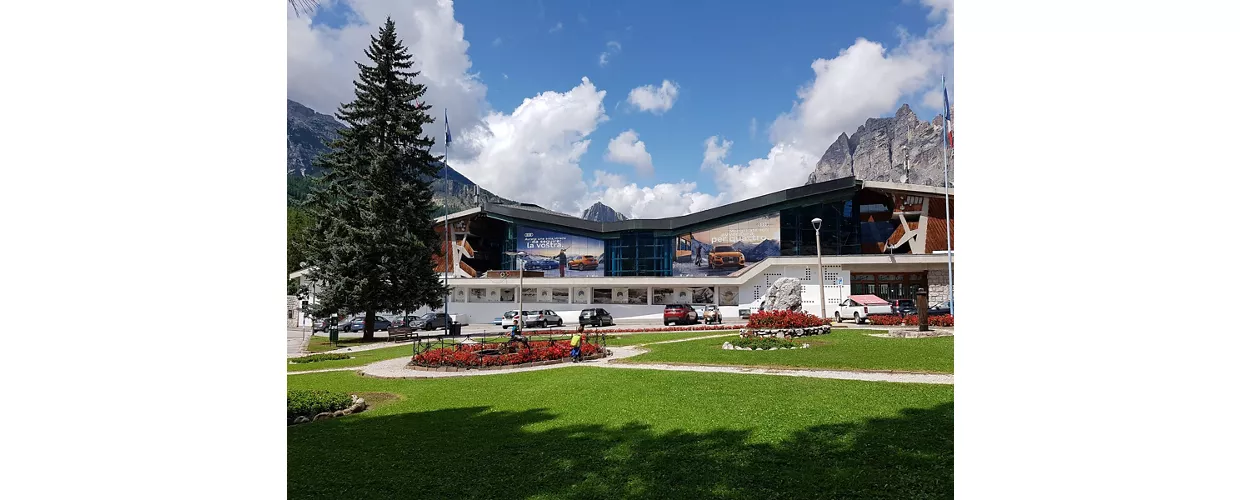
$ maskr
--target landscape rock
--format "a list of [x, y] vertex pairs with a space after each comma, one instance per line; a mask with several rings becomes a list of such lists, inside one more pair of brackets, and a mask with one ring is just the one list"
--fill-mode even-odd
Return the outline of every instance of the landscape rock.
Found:
[[778, 311], [782, 310], [797, 311], [801, 311], [801, 280], [789, 277], [784, 277], [775, 281], [768, 289], [762, 303], [762, 311]]
[[333, 416], [332, 412], [322, 412], [315, 415], [312, 420], [314, 421], [318, 421], [332, 418]]
[[298, 424], [310, 422], [311, 420], [305, 416], [298, 416], [293, 420], [293, 424]]
[[333, 412], [332, 411], [332, 416], [336, 418], [344, 416], [343, 410], [337, 410]]

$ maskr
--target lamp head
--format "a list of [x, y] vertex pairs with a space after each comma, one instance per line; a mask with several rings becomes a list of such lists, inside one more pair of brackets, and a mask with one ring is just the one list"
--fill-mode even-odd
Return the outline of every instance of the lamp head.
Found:
[[815, 218], [811, 221], [815, 230], [816, 231], [820, 230], [822, 223], [822, 219], [820, 218]]

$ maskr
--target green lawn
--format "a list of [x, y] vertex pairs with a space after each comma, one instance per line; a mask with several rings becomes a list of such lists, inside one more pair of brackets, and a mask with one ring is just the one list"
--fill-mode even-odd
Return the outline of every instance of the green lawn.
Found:
[[378, 361], [402, 357], [412, 357], [413, 343], [402, 343], [394, 346], [356, 352], [344, 353], [351, 356], [351, 359], [322, 361], [294, 364], [286, 362], [288, 366], [287, 371], [291, 372], [360, 366]]
[[341, 338], [334, 347], [330, 342], [329, 337], [316, 335], [311, 338], [307, 345], [307, 351], [312, 354], [334, 350], [340, 348], [371, 344], [378, 342], [391, 342], [385, 338], [379, 338], [368, 341], [364, 341], [360, 338]]
[[620, 333], [607, 335], [607, 346], [625, 346], [664, 341], [728, 334], [735, 334], [738, 332], [734, 331], [704, 331], [682, 332], [654, 333]]
[[812, 344], [809, 349], [770, 351], [731, 351], [720, 348], [727, 338], [720, 338], [647, 346], [648, 353], [618, 361], [636, 363], [678, 363], [782, 367], [949, 373], [953, 372], [954, 336], [914, 339], [883, 338], [868, 336], [880, 330], [834, 329], [829, 335], [805, 337], [800, 342]]
[[467, 498], [488, 499], [699, 498], [768, 499], [795, 498], [949, 498], [953, 493], [953, 386], [882, 383], [752, 375], [570, 367], [560, 369], [490, 376], [413, 380], [370, 379], [344, 372], [289, 376], [288, 388], [333, 390], [354, 393], [392, 393], [397, 397], [359, 415], [289, 427], [287, 432], [288, 498]]

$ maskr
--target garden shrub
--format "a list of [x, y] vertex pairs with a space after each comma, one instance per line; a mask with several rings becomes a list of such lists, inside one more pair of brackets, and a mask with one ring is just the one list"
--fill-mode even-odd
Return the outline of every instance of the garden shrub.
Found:
[[828, 320], [803, 312], [782, 310], [780, 311], [764, 311], [752, 313], [749, 318], [746, 328], [755, 329], [788, 329], [817, 327], [829, 324]]
[[290, 420], [300, 415], [312, 418], [317, 414], [323, 412], [332, 412], [350, 407], [352, 403], [351, 397], [345, 393], [321, 390], [289, 390], [287, 396], [287, 415]]
[[[892, 315], [879, 315], [871, 316], [867, 319], [871, 324], [879, 326], [919, 326], [919, 320], [917, 314], [910, 314], [903, 317]], [[936, 315], [927, 317], [929, 326], [944, 327], [950, 327], [954, 326], [954, 318], [949, 314], [944, 315]]]
[[758, 337], [748, 336], [731, 343], [734, 347], [743, 348], [765, 349], [770, 348], [781, 348], [798, 347], [796, 343], [786, 339], [771, 337]]
[[320, 354], [316, 354], [289, 359], [294, 363], [306, 363], [331, 360], [339, 360], [351, 358], [347, 354], [339, 353], [324, 353]]

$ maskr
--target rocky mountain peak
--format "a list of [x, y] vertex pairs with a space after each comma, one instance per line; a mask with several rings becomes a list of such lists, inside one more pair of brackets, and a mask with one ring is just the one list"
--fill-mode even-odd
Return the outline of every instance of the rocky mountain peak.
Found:
[[618, 212], [601, 202], [597, 202], [584, 211], [581, 217], [584, 219], [599, 222], [615, 222], [629, 219], [623, 214]]
[[[904, 103], [891, 117], [870, 118], [851, 135], [843, 133], [826, 150], [808, 179], [808, 183], [822, 182], [843, 177], [853, 176], [857, 179], [939, 186], [943, 186], [942, 114], [927, 122], [920, 121], [909, 105]], [[950, 169], [954, 170], [954, 162], [949, 162]]]

